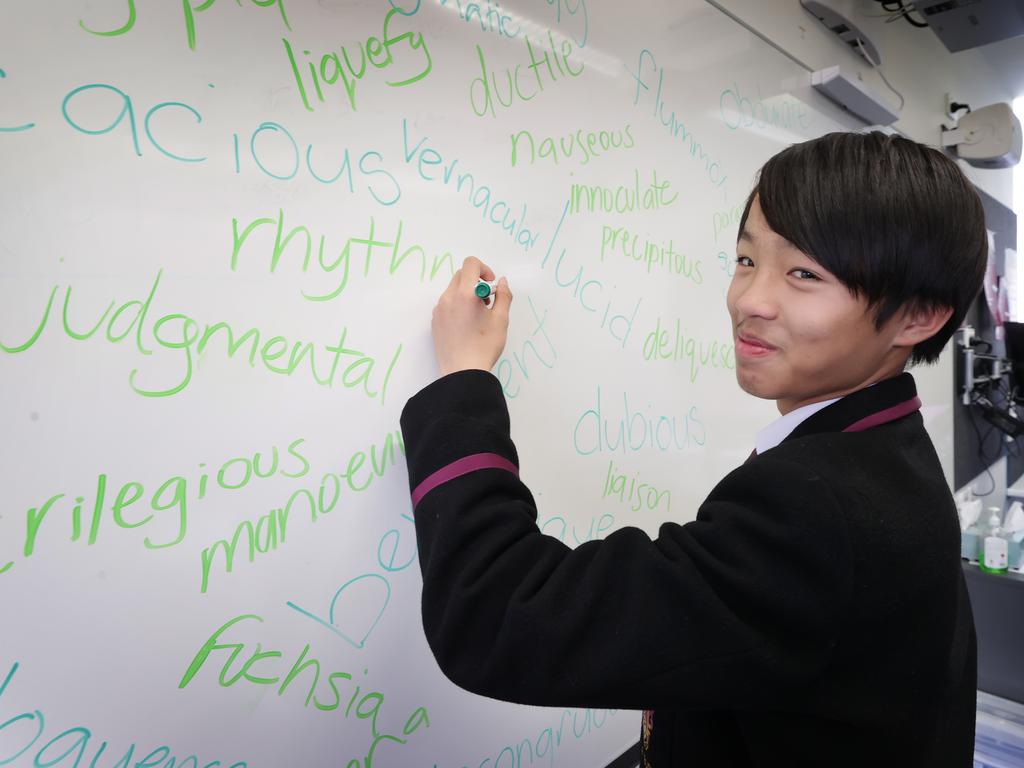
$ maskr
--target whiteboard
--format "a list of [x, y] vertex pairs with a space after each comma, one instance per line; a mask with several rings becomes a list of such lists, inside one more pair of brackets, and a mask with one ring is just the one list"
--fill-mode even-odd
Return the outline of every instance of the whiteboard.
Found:
[[67, 1], [4, 5], [0, 27], [0, 356], [3, 505], [0, 509], [0, 765], [488, 767], [604, 765], [638, 738], [638, 712], [517, 707], [464, 693], [440, 674], [421, 635], [419, 574], [398, 417], [405, 400], [437, 375], [429, 335], [430, 309], [463, 258], [476, 254], [509, 277], [515, 296], [508, 347], [495, 369], [508, 398], [524, 479], [537, 496], [541, 528], [573, 545], [631, 524], [654, 533], [662, 520], [689, 521], [712, 484], [748, 454], [755, 430], [774, 417], [773, 406], [738, 392], [725, 300], [739, 215], [759, 164], [787, 144], [847, 126], [842, 117], [807, 88], [807, 73], [709, 5], [698, 2], [486, 1], [237, 0], [179, 2]]

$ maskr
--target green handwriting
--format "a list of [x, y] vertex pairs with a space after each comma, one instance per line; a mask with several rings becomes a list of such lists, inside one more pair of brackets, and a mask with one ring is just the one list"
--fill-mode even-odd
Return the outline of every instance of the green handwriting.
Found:
[[[191, 0], [182, 0], [182, 6], [188, 46], [192, 51], [196, 49], [196, 13], [206, 11], [214, 5], [217, 0], [204, 0], [194, 7]], [[97, 36], [110, 37], [123, 35], [129, 32], [134, 28], [137, 18], [136, 4], [134, 0], [127, 0], [127, 20], [119, 27], [108, 30], [99, 30], [88, 27], [84, 20], [79, 20], [79, 26], [85, 31]], [[286, 28], [291, 29], [284, 6], [284, 0], [248, 0], [252, 5], [265, 8], [272, 6], [277, 6], [283, 22]], [[241, 7], [241, 0], [236, 0], [236, 4]]]
[[[217, 681], [222, 688], [229, 688], [241, 682], [256, 685], [276, 686], [278, 696], [282, 696], [300, 676], [305, 676], [303, 684], [308, 686], [303, 706], [307, 709], [311, 702], [317, 712], [338, 712], [347, 720], [354, 715], [356, 721], [368, 721], [371, 740], [364, 756], [345, 762], [346, 768], [371, 768], [378, 746], [386, 742], [404, 746], [419, 728], [431, 726], [427, 709], [421, 706], [414, 709], [401, 728], [401, 736], [385, 733], [381, 721], [386, 695], [374, 690], [363, 692], [363, 683], [357, 684], [353, 673], [342, 671], [329, 672], [323, 679], [321, 661], [309, 656], [311, 647], [307, 642], [290, 666], [284, 661], [285, 651], [263, 649], [259, 642], [252, 649], [244, 641], [230, 642], [222, 641], [222, 637], [231, 630], [251, 627], [251, 622], [263, 623], [264, 619], [257, 614], [241, 614], [225, 622], [206, 641], [191, 661], [178, 685], [179, 689], [185, 689], [200, 671], [213, 652], [224, 652]], [[232, 673], [232, 666], [241, 661], [238, 671]], [[364, 669], [363, 676], [369, 675], [369, 669]]]
[[[279, 209], [276, 217], [260, 217], [245, 223], [232, 217], [232, 248], [230, 266], [233, 272], [238, 271], [241, 253], [250, 238], [263, 229], [275, 232], [272, 246], [266, 239], [264, 248], [268, 273], [275, 274], [290, 244], [293, 252], [297, 246], [300, 260], [292, 263], [304, 274], [309, 274], [311, 266], [316, 277], [323, 276], [331, 281], [330, 286], [302, 291], [302, 296], [311, 301], [329, 301], [339, 296], [349, 285], [350, 277], [361, 272], [362, 278], [368, 278], [379, 258], [386, 263], [386, 275], [391, 278], [407, 263], [418, 267], [419, 282], [434, 281], [440, 273], [446, 279], [454, 275], [456, 268], [452, 254], [447, 251], [433, 255], [429, 264], [426, 250], [419, 244], [403, 244], [404, 221], [399, 220], [392, 236], [378, 231], [376, 220], [371, 216], [364, 236], [348, 237], [336, 255], [329, 250], [325, 253], [326, 236], [322, 234], [317, 238], [305, 225], [286, 227], [284, 209]], [[256, 246], [249, 242], [247, 251], [255, 250]]]
[[[148, 326], [147, 322], [163, 273], [160, 269], [145, 300], [130, 300], [115, 308], [116, 300], [111, 300], [99, 318], [86, 331], [75, 330], [69, 316], [73, 288], [70, 284], [63, 289], [63, 331], [68, 338], [78, 341], [90, 340], [104, 326], [107, 342], [118, 344], [133, 333], [138, 352], [146, 357], [154, 353], [143, 344], [147, 334], [165, 351], [180, 354], [182, 370], [177, 381], [163, 385], [143, 384], [139, 369], [133, 369], [127, 378], [133, 392], [146, 397], [169, 397], [184, 391], [193, 380], [195, 357], [215, 347], [232, 359], [241, 352], [251, 369], [258, 364], [268, 372], [290, 377], [302, 370], [316, 385], [360, 390], [366, 397], [384, 402], [390, 378], [402, 352], [402, 344], [397, 345], [381, 382], [374, 384], [374, 372], [379, 359], [347, 345], [348, 328], [343, 326], [335, 344], [289, 340], [279, 335], [267, 336], [256, 327], [241, 330], [224, 321], [202, 324], [184, 312], [165, 314]], [[0, 351], [10, 354], [24, 353], [35, 345], [48, 323], [61, 285], [54, 285], [39, 322], [27, 340], [19, 344], [0, 343]]]

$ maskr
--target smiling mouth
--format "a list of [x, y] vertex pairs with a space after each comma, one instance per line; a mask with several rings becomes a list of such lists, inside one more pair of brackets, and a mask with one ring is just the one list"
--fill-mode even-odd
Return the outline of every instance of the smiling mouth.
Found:
[[749, 358], [763, 358], [777, 351], [777, 348], [753, 337], [752, 338], [741, 333], [737, 335], [735, 348], [738, 356]]

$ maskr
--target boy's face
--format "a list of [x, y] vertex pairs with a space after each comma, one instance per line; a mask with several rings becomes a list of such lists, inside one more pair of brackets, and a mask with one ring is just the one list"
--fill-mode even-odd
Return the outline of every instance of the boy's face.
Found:
[[894, 347], [899, 324], [891, 321], [878, 330], [864, 298], [854, 296], [838, 279], [769, 227], [755, 198], [737, 244], [737, 267], [726, 298], [734, 333], [737, 379], [741, 389], [758, 397], [776, 400], [780, 412], [784, 414], [803, 405], [840, 396], [901, 372], [911, 349], [906, 346]]

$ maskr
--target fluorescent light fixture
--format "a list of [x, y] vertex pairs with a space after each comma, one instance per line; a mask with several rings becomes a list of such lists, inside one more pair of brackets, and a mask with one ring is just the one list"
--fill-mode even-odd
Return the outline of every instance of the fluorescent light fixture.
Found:
[[888, 125], [898, 120], [899, 114], [897, 109], [880, 96], [871, 92], [861, 81], [842, 72], [837, 64], [811, 73], [811, 85], [817, 90], [842, 107], [870, 125]]

